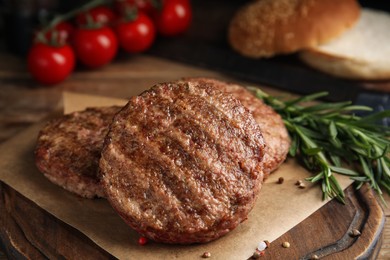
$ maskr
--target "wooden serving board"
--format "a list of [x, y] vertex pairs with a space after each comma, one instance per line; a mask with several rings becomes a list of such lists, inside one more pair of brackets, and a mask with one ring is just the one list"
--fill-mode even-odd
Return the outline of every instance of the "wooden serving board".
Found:
[[[28, 125], [41, 120], [44, 115], [52, 112], [60, 98], [63, 90], [119, 97], [127, 97], [128, 88], [150, 86], [155, 83], [190, 76], [206, 76], [233, 80], [226, 75], [149, 57], [139, 56], [117, 62], [101, 70], [88, 72], [82, 71], [75, 73], [69, 80], [54, 88], [44, 88], [33, 84], [24, 70], [23, 62], [0, 54], [1, 60], [7, 60], [7, 66], [0, 66], [0, 83], [8, 96], [0, 96], [5, 108], [0, 116], [0, 131], [3, 141]], [[378, 202], [369, 188], [364, 187], [358, 191], [348, 188], [346, 192], [347, 204], [343, 205], [335, 201], [330, 202], [301, 223], [273, 242], [261, 259], [309, 259], [314, 254], [334, 259], [375, 258], [382, 243], [382, 233], [385, 216]], [[0, 182], [0, 244], [2, 249], [9, 258], [43, 259], [48, 258], [67, 258], [76, 259], [80, 258], [97, 259], [113, 258], [110, 254], [100, 248], [91, 240], [79, 231], [58, 219], [4, 183]], [[352, 228], [360, 229], [362, 236], [353, 238], [349, 235]], [[283, 241], [288, 241], [291, 245], [290, 249], [281, 247]], [[272, 89], [265, 89], [272, 93]]]
[[[301, 223], [279, 238], [271, 243], [262, 259], [310, 259], [315, 255], [332, 259], [375, 259], [382, 243], [382, 232], [384, 225], [384, 213], [370, 190], [366, 186], [356, 192], [351, 186], [346, 190], [347, 204], [343, 205], [335, 201], [330, 202]], [[102, 259], [113, 258], [110, 254], [100, 248], [79, 231], [59, 220], [7, 185], [1, 182], [0, 187], [0, 238], [3, 249], [10, 258], [41, 259], [45, 258], [54, 259], [64, 258], [71, 259]], [[361, 231], [361, 236], [355, 237], [350, 235], [352, 229], [357, 229]], [[290, 248], [284, 248], [280, 245], [287, 240], [291, 244]]]

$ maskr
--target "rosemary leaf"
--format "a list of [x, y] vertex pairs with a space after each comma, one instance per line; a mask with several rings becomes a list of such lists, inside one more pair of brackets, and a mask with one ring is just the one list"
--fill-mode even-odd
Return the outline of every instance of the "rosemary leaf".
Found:
[[316, 113], [321, 113], [329, 111], [338, 111], [346, 107], [346, 106], [351, 104], [351, 102], [341, 102], [339, 103], [323, 103], [316, 105], [306, 107], [301, 109], [300, 112], [305, 113], [313, 113], [318, 112]]
[[328, 131], [329, 129], [330, 139], [331, 137], [334, 141], [337, 136], [338, 132], [334, 121], [330, 121]]
[[[390, 194], [390, 160], [389, 156], [390, 146], [390, 128], [377, 123], [383, 119], [390, 116], [390, 111], [384, 111], [363, 117], [357, 116], [353, 112], [360, 111], [372, 111], [371, 107], [354, 105], [349, 102], [307, 104], [327, 95], [325, 91], [285, 101], [274, 97], [256, 88], [250, 88], [256, 96], [272, 107], [281, 115], [288, 130], [292, 141], [289, 153], [290, 157], [299, 157], [307, 169], [315, 174], [305, 180], [315, 183], [320, 182], [323, 195], [323, 199], [330, 198], [335, 198], [344, 203], [344, 193], [334, 175], [339, 174], [348, 176], [356, 182], [356, 188], [360, 188], [365, 182], [381, 196], [381, 187]], [[348, 168], [341, 166], [346, 164]]]
[[341, 160], [339, 156], [332, 154], [328, 154], [329, 158], [330, 156], [331, 162], [334, 164], [332, 165], [336, 165], [334, 167], [342, 166], [341, 165]]
[[386, 117], [390, 117], [390, 110], [386, 110], [384, 111], [378, 112], [374, 114], [370, 115], [369, 115], [365, 117], [360, 120], [360, 123], [367, 123], [367, 122], [371, 123], [375, 123]]
[[[317, 99], [328, 95], [328, 92], [318, 92], [320, 93], [316, 93], [309, 95], [303, 96], [296, 99], [285, 102], [285, 105], [288, 106], [292, 106], [300, 103], [312, 101]], [[264, 93], [266, 92], [263, 92], [267, 97], [269, 95]], [[258, 89], [254, 89], [257, 91], [258, 91]]]
[[342, 167], [330, 166], [330, 169], [334, 172], [349, 176], [359, 176], [359, 173], [355, 171], [345, 168]]

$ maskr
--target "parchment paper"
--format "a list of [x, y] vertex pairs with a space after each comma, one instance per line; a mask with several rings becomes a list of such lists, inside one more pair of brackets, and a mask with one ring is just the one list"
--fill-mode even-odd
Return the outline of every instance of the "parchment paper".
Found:
[[[265, 240], [273, 241], [309, 216], [328, 201], [322, 201], [320, 186], [307, 183], [307, 189], [299, 189], [295, 184], [296, 180], [301, 180], [312, 175], [297, 164], [295, 160], [289, 159], [275, 172], [271, 175], [264, 185], [254, 208], [250, 213], [248, 219], [227, 235], [215, 241], [206, 244], [185, 246], [167, 245], [152, 242], [144, 246], [139, 246], [137, 242], [139, 235], [125, 224], [104, 199], [84, 199], [70, 193], [49, 182], [35, 167], [33, 152], [38, 132], [44, 123], [40, 123], [31, 127], [25, 131], [4, 143], [0, 148], [0, 179], [53, 215], [82, 232], [97, 244], [116, 257], [122, 259], [199, 259], [206, 250], [212, 254], [212, 259], [246, 259], [252, 255], [259, 242]], [[65, 112], [83, 109], [85, 106], [97, 106], [115, 104], [124, 104], [127, 100], [110, 99], [78, 94], [66, 93], [64, 96]], [[352, 183], [347, 177], [339, 178], [343, 189]], [[283, 176], [284, 184], [276, 184], [278, 178]]]

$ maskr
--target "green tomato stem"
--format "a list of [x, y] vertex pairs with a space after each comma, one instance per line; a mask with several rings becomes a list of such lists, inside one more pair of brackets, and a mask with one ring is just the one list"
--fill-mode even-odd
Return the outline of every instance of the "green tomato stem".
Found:
[[95, 7], [105, 4], [109, 3], [109, 1], [107, 0], [92, 0], [81, 6], [66, 13], [55, 16], [49, 23], [41, 32], [44, 34], [53, 28], [58, 24], [64, 21], [66, 21], [74, 17], [80, 13], [87, 11]]

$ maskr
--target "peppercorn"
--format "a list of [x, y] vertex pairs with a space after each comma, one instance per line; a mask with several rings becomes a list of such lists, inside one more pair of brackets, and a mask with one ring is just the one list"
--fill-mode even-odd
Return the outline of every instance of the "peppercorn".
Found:
[[146, 237], [141, 236], [138, 240], [138, 244], [142, 246], [146, 244], [147, 244], [148, 241]]
[[202, 256], [202, 258], [210, 258], [211, 257], [211, 253], [209, 252], [204, 252]]
[[361, 232], [358, 230], [357, 229], [353, 229], [350, 233], [350, 236], [355, 237], [357, 237], [361, 235]]
[[307, 186], [303, 183], [301, 183], [301, 185], [300, 183], [298, 187], [301, 189], [305, 189], [306, 187]]
[[284, 178], [282, 177], [280, 177], [277, 182], [278, 184], [282, 184], [284, 182]]

